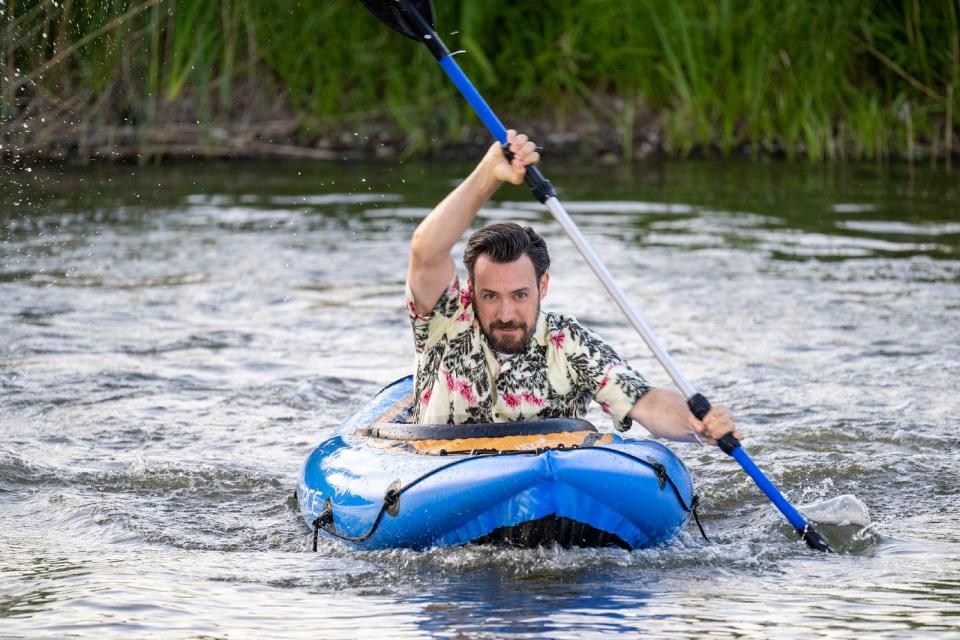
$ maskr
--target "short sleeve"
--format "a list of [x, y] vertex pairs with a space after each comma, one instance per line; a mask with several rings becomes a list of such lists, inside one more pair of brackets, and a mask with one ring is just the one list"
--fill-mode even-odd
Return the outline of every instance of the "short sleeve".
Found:
[[461, 289], [458, 276], [454, 275], [453, 279], [445, 289], [431, 311], [425, 315], [419, 314], [416, 308], [412, 291], [409, 282], [406, 283], [405, 291], [407, 312], [413, 328], [415, 348], [418, 353], [422, 353], [432, 347], [446, 332], [451, 323], [456, 319], [463, 317], [469, 304], [469, 298], [466, 292]]
[[629, 413], [635, 403], [649, 391], [652, 387], [642, 376], [621, 359], [615, 351], [595, 333], [583, 327], [573, 319], [568, 318], [564, 324], [563, 331], [569, 338], [571, 343], [567, 349], [567, 359], [578, 375], [580, 384], [586, 386], [605, 412], [610, 415], [616, 427], [623, 432], [627, 430], [633, 425]]

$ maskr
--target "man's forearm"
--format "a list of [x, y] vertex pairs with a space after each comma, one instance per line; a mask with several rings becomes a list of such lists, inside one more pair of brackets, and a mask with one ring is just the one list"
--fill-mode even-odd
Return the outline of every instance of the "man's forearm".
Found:
[[452, 248], [470, 226], [478, 211], [489, 199], [501, 183], [495, 176], [493, 169], [485, 161], [480, 163], [472, 173], [445, 198], [434, 209], [419, 225], [413, 235], [411, 243], [411, 258], [421, 266], [428, 267], [449, 261]]
[[637, 421], [653, 435], [676, 441], [695, 441], [694, 430], [695, 419], [692, 415], [682, 395], [674, 390], [661, 388], [653, 388], [636, 402], [630, 413], [630, 417]]
[[733, 417], [723, 404], [715, 404], [701, 422], [690, 411], [686, 401], [680, 393], [671, 389], [653, 388], [635, 403], [629, 415], [654, 435], [677, 441], [690, 441], [697, 440], [710, 444], [716, 444], [717, 440], [730, 432], [738, 440], [742, 439], [742, 434], [736, 430]]

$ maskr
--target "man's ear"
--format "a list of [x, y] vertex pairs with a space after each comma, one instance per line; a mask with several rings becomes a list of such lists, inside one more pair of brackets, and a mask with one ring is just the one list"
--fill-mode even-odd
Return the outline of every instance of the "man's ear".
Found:
[[546, 297], [548, 287], [549, 283], [549, 273], [545, 272], [541, 277], [539, 285], [539, 297], [541, 301]]

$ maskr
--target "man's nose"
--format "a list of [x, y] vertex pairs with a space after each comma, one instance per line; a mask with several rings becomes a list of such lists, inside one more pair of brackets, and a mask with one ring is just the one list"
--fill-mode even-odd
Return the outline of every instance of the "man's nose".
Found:
[[518, 317], [516, 306], [512, 301], [504, 300], [498, 305], [497, 314], [497, 320], [501, 322], [510, 322], [516, 319]]

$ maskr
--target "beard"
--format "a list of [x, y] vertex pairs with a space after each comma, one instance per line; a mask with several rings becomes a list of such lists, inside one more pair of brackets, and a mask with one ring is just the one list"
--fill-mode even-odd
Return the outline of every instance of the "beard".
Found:
[[[488, 324], [480, 316], [474, 300], [474, 308], [481, 331], [492, 348], [496, 351], [503, 354], [516, 354], [523, 350], [532, 338], [536, 325], [536, 320], [539, 316], [540, 310], [540, 305], [538, 301], [534, 324], [530, 325], [521, 321], [504, 322], [494, 321]], [[504, 335], [496, 332], [511, 329], [520, 331]]]

